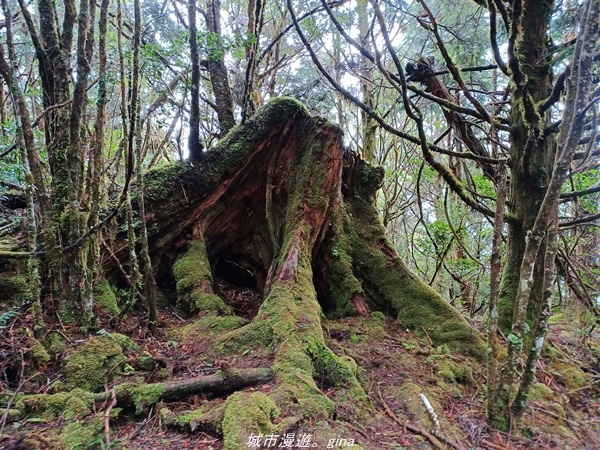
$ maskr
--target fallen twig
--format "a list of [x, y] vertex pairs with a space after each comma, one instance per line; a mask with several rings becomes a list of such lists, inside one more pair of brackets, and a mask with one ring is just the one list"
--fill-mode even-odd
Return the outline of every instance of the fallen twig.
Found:
[[438, 417], [433, 408], [427, 397], [422, 393], [420, 393], [420, 397], [422, 401], [422, 402], [430, 416], [435, 426], [435, 430], [440, 430], [440, 423]]
[[446, 447], [434, 436], [430, 433], [424, 430], [417, 426], [411, 424], [407, 422], [403, 422], [399, 419], [397, 417], [389, 407], [383, 398], [381, 393], [379, 389], [377, 389], [378, 394], [379, 398], [383, 405], [386, 413], [391, 418], [399, 425], [405, 428], [414, 433], [420, 434], [427, 439], [436, 449], [441, 450], [446, 450]]
[[116, 395], [114, 388], [110, 390], [110, 399], [111, 401], [106, 408], [104, 412], [104, 426], [105, 436], [106, 448], [110, 448], [111, 443], [110, 434], [110, 415], [111, 411], [117, 402]]

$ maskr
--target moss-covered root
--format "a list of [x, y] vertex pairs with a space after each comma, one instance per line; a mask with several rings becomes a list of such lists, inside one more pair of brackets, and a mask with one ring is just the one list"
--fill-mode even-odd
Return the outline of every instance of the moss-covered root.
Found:
[[[351, 246], [355, 267], [363, 281], [363, 287], [370, 301], [374, 303], [375, 308], [385, 312], [393, 311], [404, 326], [420, 333], [424, 330], [435, 345], [447, 344], [453, 350], [482, 359], [485, 357], [485, 344], [481, 336], [467, 322], [461, 314], [457, 311], [429, 286], [412, 274], [401, 260], [386, 236], [384, 227], [373, 204], [372, 195], [378, 184], [372, 182], [371, 172], [378, 171], [361, 161], [359, 173], [363, 175], [355, 177], [354, 182], [360, 186], [345, 198], [348, 208], [347, 227], [351, 229]], [[364, 178], [366, 184], [361, 184]]]
[[201, 311], [214, 314], [230, 312], [222, 299], [213, 292], [213, 281], [211, 269], [208, 259], [205, 244], [202, 240], [191, 241], [188, 247], [187, 252], [176, 261], [173, 267], [173, 273], [176, 281], [177, 299], [177, 306], [188, 313], [195, 313]]
[[253, 436], [261, 435], [265, 437], [272, 436], [274, 440], [281, 430], [278, 426], [273, 423], [273, 420], [279, 416], [280, 411], [275, 404], [268, 396], [261, 392], [237, 392], [229, 397], [226, 401], [224, 415], [222, 425], [224, 450], [236, 450], [247, 448]]
[[301, 250], [296, 269], [295, 280], [276, 281], [272, 286], [269, 295], [261, 307], [257, 316], [251, 324], [231, 332], [223, 337], [221, 343], [230, 351], [242, 349], [250, 345], [266, 346], [275, 350], [275, 360], [273, 365], [277, 386], [271, 395], [277, 406], [287, 411], [288, 417], [295, 416], [299, 418], [331, 417], [335, 410], [335, 403], [324, 394], [319, 385], [333, 388], [345, 394], [338, 401], [352, 401], [356, 408], [368, 409], [367, 397], [357, 380], [354, 372], [355, 364], [336, 356], [325, 344], [321, 323], [321, 311], [312, 282], [312, 273], [307, 251]]
[[94, 400], [94, 394], [80, 389], [75, 389], [69, 392], [64, 392], [53, 394], [39, 394], [23, 396], [18, 401], [16, 405], [18, 409], [28, 415], [34, 415], [46, 419], [52, 419], [58, 417], [63, 417], [66, 419], [75, 419], [87, 417], [91, 411]]

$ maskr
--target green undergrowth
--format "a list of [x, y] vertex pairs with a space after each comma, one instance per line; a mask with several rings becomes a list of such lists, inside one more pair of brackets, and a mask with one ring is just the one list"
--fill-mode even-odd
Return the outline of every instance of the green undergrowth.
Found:
[[[465, 435], [454, 416], [466, 413], [460, 407], [464, 398], [469, 398], [469, 411], [485, 411], [484, 368], [473, 358], [467, 358], [447, 348], [431, 346], [428, 340], [411, 334], [380, 312], [373, 312], [371, 316], [322, 321], [327, 337], [307, 323], [310, 308], [303, 302], [299, 291], [292, 292], [276, 282], [269, 301], [256, 318], [274, 329], [272, 336], [282, 333], [290, 336], [274, 345], [273, 369], [277, 376], [273, 384], [234, 393], [219, 400], [202, 399], [198, 408], [182, 410], [178, 407], [163, 403], [164, 392], [158, 383], [149, 384], [140, 379], [118, 384], [116, 388], [118, 397], [129, 399], [120, 406], [139, 415], [148, 413], [153, 405], [158, 409], [163, 426], [192, 433], [205, 432], [222, 439], [224, 449], [243, 449], [251, 435], [284, 435], [292, 430], [298, 436], [306, 431], [322, 449], [329, 444], [354, 441], [354, 448], [372, 448], [355, 429], [344, 424], [358, 424], [362, 432], [372, 435], [380, 431], [381, 413], [380, 394], [397, 418], [429, 431], [436, 426], [422, 399], [422, 393], [431, 405], [445, 435], [451, 437]], [[74, 449], [96, 448], [102, 433], [99, 416], [94, 413], [106, 400], [99, 400], [104, 393], [96, 394], [80, 389], [48, 395], [19, 396], [15, 407], [25, 412], [29, 420], [58, 421], [54, 436], [57, 448]], [[583, 420], [573, 412], [566, 389], [589, 382], [589, 378], [570, 380], [571, 374], [568, 370], [559, 377], [558, 371], [566, 368], [561, 353], [545, 351], [545, 373], [553, 374], [562, 391], [538, 381], [534, 386], [529, 400], [536, 411], [550, 411], [540, 423], [540, 414], [527, 416], [522, 430], [532, 438], [553, 431], [565, 439], [576, 440], [566, 421]], [[242, 319], [226, 316], [205, 316], [176, 331], [178, 339], [211, 340], [223, 333], [230, 336], [249, 328]], [[228, 355], [243, 362], [243, 346]], [[118, 423], [114, 420], [121, 410], [116, 407], [112, 414], [111, 429]], [[414, 436], [410, 442], [420, 442]], [[271, 320], [277, 320], [277, 328]]]
[[100, 448], [104, 441], [104, 425], [105, 421], [103, 411], [85, 419], [73, 422], [65, 426], [62, 432], [58, 437], [63, 444], [66, 450], [94, 450]]
[[0, 310], [0, 314], [7, 312], [4, 308], [11, 307], [15, 308], [31, 299], [30, 286], [28, 278], [25, 274], [10, 272], [12, 273], [4, 273], [0, 274], [0, 298], [2, 298], [2, 310]]

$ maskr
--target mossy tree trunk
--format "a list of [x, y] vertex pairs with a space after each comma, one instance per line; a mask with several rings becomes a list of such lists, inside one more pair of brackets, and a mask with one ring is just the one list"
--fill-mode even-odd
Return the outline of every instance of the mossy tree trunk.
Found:
[[[447, 344], [449, 348], [483, 359], [484, 344], [481, 338], [458, 313], [433, 290], [409, 272], [386, 237], [384, 228], [374, 206], [374, 194], [382, 183], [383, 171], [367, 164], [356, 155], [343, 152], [341, 130], [319, 118], [310, 116], [302, 105], [292, 99], [280, 98], [270, 103], [249, 121], [233, 130], [216, 149], [206, 153], [201, 165], [182, 163], [149, 172], [145, 180], [146, 215], [150, 250], [157, 266], [157, 278], [162, 286], [175, 283], [180, 306], [194, 312], [228, 314], [230, 310], [215, 294], [215, 278], [254, 288], [262, 294], [261, 304], [256, 306], [257, 313], [248, 324], [222, 336], [220, 342], [224, 349], [235, 349], [245, 345], [258, 345], [273, 351], [273, 370], [276, 382], [270, 394], [271, 401], [289, 417], [328, 416], [334, 414], [334, 404], [317, 386], [317, 382], [334, 387], [344, 386], [346, 394], [355, 401], [368, 402], [355, 376], [353, 361], [336, 356], [326, 345], [322, 325], [322, 316], [366, 315], [375, 310], [396, 318], [402, 326], [428, 335], [435, 345]], [[116, 254], [126, 251], [125, 240], [116, 239]], [[230, 448], [241, 448], [239, 442]]]
[[[535, 377], [535, 373], [548, 327], [548, 322], [552, 307], [552, 287], [554, 283], [558, 232], [559, 197], [581, 138], [588, 108], [593, 104], [593, 90], [592, 73], [597, 50], [600, 4], [595, 1], [585, 2], [582, 7], [580, 29], [569, 68], [571, 72], [566, 85], [558, 136], [554, 137], [548, 133], [550, 122], [549, 106], [557, 100], [552, 84], [551, 62], [547, 55], [549, 43], [548, 34], [554, 4], [552, 0], [523, 2], [522, 10], [516, 10], [509, 43], [509, 66], [511, 74], [511, 174], [508, 204], [516, 219], [508, 229], [507, 254], [499, 300], [500, 326], [508, 331], [507, 358], [499, 371], [496, 385], [491, 387], [488, 402], [488, 415], [490, 423], [497, 428], [509, 430], [522, 419], [526, 400]], [[520, 356], [529, 354], [523, 371], [520, 367]], [[520, 385], [513, 401], [513, 390], [520, 377]]]

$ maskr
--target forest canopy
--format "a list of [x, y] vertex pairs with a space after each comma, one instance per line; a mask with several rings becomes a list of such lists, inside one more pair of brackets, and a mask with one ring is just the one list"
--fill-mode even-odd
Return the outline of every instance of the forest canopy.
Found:
[[[400, 371], [425, 362], [463, 398], [482, 385], [480, 409], [490, 430], [523, 436], [536, 427], [527, 415], [535, 401], [553, 400], [540, 386], [561, 391], [562, 403], [543, 404], [565, 428], [567, 403], [581, 424], [598, 395], [600, 292], [600, 132], [600, 2], [593, 0], [415, 0], [295, 1], [227, 0], [79, 0], [3, 0], [0, 33], [0, 329], [2, 356], [1, 439], [13, 405], [17, 422], [32, 414], [68, 417], [110, 446], [111, 408], [142, 412], [163, 401], [185, 401], [201, 392], [213, 392], [187, 421], [174, 410], [161, 417], [173, 428], [201, 429], [227, 449], [247, 448], [248, 435], [310, 433], [313, 417], [329, 421], [366, 448], [378, 448], [368, 426], [357, 430], [348, 425], [380, 411], [394, 425], [407, 424], [434, 448], [480, 446], [493, 435], [474, 436], [455, 418], [441, 428], [434, 409], [452, 407], [423, 401], [433, 434], [416, 423], [414, 404], [390, 408], [373, 383], [379, 366], [365, 356], [385, 340], [404, 343], [389, 356]], [[184, 377], [173, 370], [179, 338], [190, 352], [212, 358], [210, 378]], [[65, 401], [85, 391], [82, 409], [48, 413], [52, 394]], [[561, 435], [571, 447], [598, 438], [598, 424]], [[396, 382], [393, 397], [426, 396], [409, 382]], [[127, 371], [143, 375], [152, 392], [121, 382]], [[96, 352], [104, 363], [79, 376], [85, 353]], [[169, 347], [173, 347], [144, 366], [132, 354]], [[54, 388], [37, 376], [48, 369], [60, 381]], [[357, 337], [351, 327], [358, 327], [374, 341]], [[249, 415], [237, 418], [235, 410], [250, 407]], [[103, 401], [105, 417], [92, 416]], [[452, 389], [431, 381], [445, 396]], [[485, 448], [507, 448], [501, 439]]]

